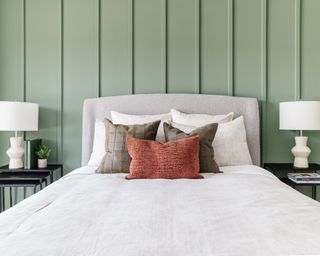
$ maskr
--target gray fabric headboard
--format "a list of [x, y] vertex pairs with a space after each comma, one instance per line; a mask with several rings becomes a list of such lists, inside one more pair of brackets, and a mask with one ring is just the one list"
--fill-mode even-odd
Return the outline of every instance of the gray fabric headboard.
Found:
[[134, 95], [116, 96], [87, 99], [84, 101], [83, 112], [82, 150], [82, 166], [87, 165], [92, 151], [95, 119], [103, 119], [110, 116], [110, 111], [113, 110], [129, 114], [153, 114], [168, 113], [172, 107], [184, 112], [189, 113], [220, 114], [225, 114], [233, 111], [236, 117], [242, 115], [244, 116], [249, 148], [253, 161], [254, 165], [260, 165], [260, 146], [259, 109], [257, 100], [254, 98], [234, 97], [230, 96], [190, 94], [141, 94], [139, 95]]

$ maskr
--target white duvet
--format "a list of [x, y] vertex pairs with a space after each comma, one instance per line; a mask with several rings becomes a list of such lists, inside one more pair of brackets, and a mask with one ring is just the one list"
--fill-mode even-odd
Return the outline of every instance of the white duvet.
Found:
[[204, 180], [125, 180], [123, 175], [95, 174], [93, 168], [80, 168], [0, 215], [0, 255], [65, 256], [81, 255], [92, 256], [169, 256], [252, 255], [320, 255], [320, 204], [305, 196], [282, 183], [274, 176], [265, 170], [254, 166], [223, 167], [224, 174], [206, 174]]

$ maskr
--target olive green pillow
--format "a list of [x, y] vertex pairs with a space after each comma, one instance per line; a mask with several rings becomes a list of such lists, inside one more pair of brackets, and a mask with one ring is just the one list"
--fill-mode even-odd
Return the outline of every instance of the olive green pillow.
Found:
[[164, 123], [165, 140], [168, 141], [176, 140], [192, 136], [199, 135], [200, 143], [199, 159], [200, 161], [200, 172], [220, 173], [219, 168], [214, 159], [214, 150], [212, 146], [213, 141], [218, 127], [218, 123], [214, 123], [203, 126], [194, 130], [190, 133], [185, 133], [177, 128], [174, 127], [168, 123]]
[[105, 144], [105, 149], [106, 153], [97, 171], [99, 173], [129, 173], [129, 168], [131, 159], [128, 153], [126, 140], [128, 136], [134, 138], [150, 140], [155, 140], [160, 120], [154, 122], [138, 125], [124, 125], [118, 124], [116, 125], [106, 118], [104, 122], [105, 124], [106, 137]]

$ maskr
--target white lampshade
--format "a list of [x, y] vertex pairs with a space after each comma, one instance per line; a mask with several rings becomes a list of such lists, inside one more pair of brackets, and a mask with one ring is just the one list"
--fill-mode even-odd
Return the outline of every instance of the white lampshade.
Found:
[[38, 131], [38, 119], [39, 105], [34, 103], [21, 102], [0, 101], [0, 131]]
[[280, 129], [285, 130], [320, 130], [320, 101], [293, 101], [291, 102], [284, 102], [280, 103], [279, 110], [279, 119]]

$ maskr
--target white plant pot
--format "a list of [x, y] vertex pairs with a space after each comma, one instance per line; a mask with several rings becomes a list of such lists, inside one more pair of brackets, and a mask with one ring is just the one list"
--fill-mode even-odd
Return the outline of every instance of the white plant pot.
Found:
[[38, 159], [38, 168], [47, 168], [47, 159]]

